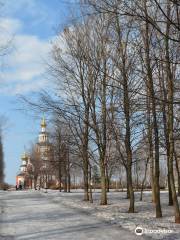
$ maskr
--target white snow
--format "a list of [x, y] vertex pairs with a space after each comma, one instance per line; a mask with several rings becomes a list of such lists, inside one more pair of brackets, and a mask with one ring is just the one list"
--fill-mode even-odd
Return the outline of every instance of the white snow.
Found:
[[[174, 223], [174, 211], [173, 206], [168, 206], [168, 195], [167, 191], [161, 191], [161, 199], [163, 218], [155, 219], [155, 208], [151, 201], [151, 192], [144, 192], [143, 197], [143, 201], [139, 201], [139, 193], [135, 193], [136, 202], [135, 207], [136, 213], [127, 213], [129, 202], [126, 198], [126, 192], [113, 192], [108, 193], [108, 206], [103, 206], [99, 205], [100, 192], [93, 192], [93, 204], [91, 203], [82, 201], [83, 197], [83, 193], [82, 190], [77, 190], [70, 193], [65, 193], [57, 191], [52, 190], [48, 190], [48, 193], [41, 193], [49, 198], [53, 199], [54, 202], [80, 209], [85, 211], [92, 215], [104, 220], [107, 220], [114, 224], [116, 224], [134, 233], [136, 227], [138, 226], [142, 227], [146, 231], [154, 230], [157, 233], [144, 233], [144, 235], [148, 236], [154, 239], [180, 239], [180, 225]], [[157, 231], [162, 231], [158, 234]]]
[[[16, 240], [59, 240], [115, 240], [122, 239], [120, 240], [140, 239], [139, 237], [129, 231], [122, 228], [115, 224], [112, 224], [108, 221], [104, 221], [104, 219], [108, 220], [108, 207], [102, 207], [100, 210], [105, 214], [105, 218], [98, 218], [95, 211], [100, 212], [98, 204], [96, 209], [96, 205], [90, 205], [81, 202], [82, 192], [66, 194], [55, 191], [49, 191], [45, 193], [37, 191], [10, 191], [8, 192], [0, 192], [0, 208], [1, 212], [0, 217], [0, 239], [7, 240], [15, 239]], [[141, 237], [141, 239], [146, 239], [145, 237]]]

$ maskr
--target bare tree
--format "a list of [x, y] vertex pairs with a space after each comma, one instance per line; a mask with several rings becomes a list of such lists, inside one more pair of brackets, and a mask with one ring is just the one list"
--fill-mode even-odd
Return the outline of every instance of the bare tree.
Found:
[[42, 161], [40, 154], [38, 151], [36, 144], [32, 144], [30, 151], [30, 161], [32, 165], [32, 166], [28, 168], [28, 174], [32, 175], [33, 176], [34, 184], [34, 189], [38, 189], [37, 188], [38, 177], [39, 179], [41, 175]]

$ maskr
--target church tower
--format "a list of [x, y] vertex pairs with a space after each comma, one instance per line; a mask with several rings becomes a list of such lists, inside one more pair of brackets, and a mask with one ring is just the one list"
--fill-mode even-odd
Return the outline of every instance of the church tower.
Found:
[[28, 157], [26, 153], [24, 151], [24, 153], [21, 157], [22, 165], [21, 163], [20, 169], [21, 173], [26, 173], [27, 171], [27, 167]]
[[28, 154], [27, 156], [26, 152], [24, 152], [21, 157], [21, 161], [20, 170], [19, 174], [16, 177], [16, 185], [18, 188], [21, 184], [22, 188], [28, 187], [27, 172], [28, 161], [29, 159]]
[[40, 154], [41, 159], [44, 161], [46, 161], [46, 163], [44, 162], [44, 166], [46, 166], [48, 161], [50, 160], [51, 154], [52, 145], [50, 144], [49, 139], [48, 133], [46, 129], [47, 126], [45, 118], [43, 117], [41, 121], [41, 131], [40, 131], [37, 145], [38, 151]]
[[46, 131], [46, 127], [47, 125], [44, 117], [43, 116], [41, 123], [41, 132], [39, 134], [39, 142], [38, 140], [39, 144], [47, 143], [48, 141], [48, 135]]
[[41, 129], [39, 135], [37, 146], [38, 151], [40, 155], [40, 158], [42, 162], [41, 168], [41, 172], [42, 172], [39, 180], [39, 184], [40, 186], [45, 188], [47, 187], [50, 180], [52, 180], [52, 175], [50, 172], [52, 167], [51, 167], [53, 156], [53, 150], [52, 145], [49, 140], [49, 136], [48, 132], [46, 128], [47, 126], [45, 118], [43, 117], [41, 121]]

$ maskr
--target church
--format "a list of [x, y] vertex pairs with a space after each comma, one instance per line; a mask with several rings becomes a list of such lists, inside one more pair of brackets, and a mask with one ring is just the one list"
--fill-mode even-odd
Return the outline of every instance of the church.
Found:
[[31, 165], [29, 156], [24, 152], [21, 157], [21, 161], [20, 170], [17, 176], [16, 177], [16, 185], [19, 189], [20, 186], [22, 186], [22, 188], [31, 188], [33, 187], [32, 183], [33, 185], [33, 180], [31, 176], [29, 175], [27, 170], [29, 165]]
[[[53, 147], [49, 140], [49, 135], [46, 129], [47, 127], [46, 121], [44, 117], [43, 116], [41, 123], [41, 129], [38, 137], [38, 141], [36, 144], [36, 150], [38, 157], [35, 158], [37, 159], [31, 159], [31, 155], [30, 157], [25, 151], [24, 153], [21, 157], [21, 162], [20, 169], [16, 177], [16, 185], [17, 187], [22, 186], [22, 188], [35, 188], [37, 187], [48, 188], [50, 184], [55, 183], [57, 182], [55, 177], [53, 173]], [[38, 166], [38, 175], [37, 172], [37, 164]]]

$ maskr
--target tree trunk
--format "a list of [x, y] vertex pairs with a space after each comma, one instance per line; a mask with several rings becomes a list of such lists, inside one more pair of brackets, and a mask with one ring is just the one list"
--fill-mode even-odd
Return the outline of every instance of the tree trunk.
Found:
[[101, 180], [101, 200], [100, 204], [102, 205], [106, 205], [107, 203], [107, 192], [106, 177], [105, 170], [104, 157], [102, 153], [100, 157], [101, 158], [100, 160], [100, 164]]
[[37, 176], [34, 176], [34, 189], [37, 190]]
[[140, 201], [142, 201], [143, 192], [144, 188], [144, 185], [146, 180], [147, 170], [148, 166], [149, 158], [147, 158], [145, 166], [145, 172], [144, 177], [142, 183], [141, 188]]
[[178, 164], [178, 160], [176, 151], [174, 149], [174, 154], [176, 166], [177, 175], [178, 181], [178, 196], [180, 196], [180, 172]]
[[[151, 181], [152, 197], [152, 203], [155, 203], [155, 193], [154, 176], [154, 162], [153, 149], [152, 130], [151, 113], [151, 103], [149, 98], [147, 96], [147, 116], [148, 132], [148, 137], [149, 151], [150, 167], [150, 175]], [[149, 89], [147, 89], [147, 92], [149, 92]]]
[[85, 136], [84, 135], [83, 150], [83, 167], [84, 183], [84, 201], [89, 201], [89, 195], [88, 193], [89, 189], [89, 185], [88, 180], [89, 182], [88, 175], [89, 168], [88, 165], [89, 167], [88, 154], [88, 147], [87, 143], [88, 144], [85, 138], [87, 137]]
[[[107, 75], [106, 70], [107, 72], [106, 65], [106, 59], [104, 59], [103, 62], [103, 68], [104, 72], [101, 84], [102, 84], [102, 103], [101, 107], [102, 123], [101, 127], [100, 134], [98, 134], [99, 139], [98, 143], [99, 142], [101, 146], [101, 149], [99, 149], [100, 157], [100, 162], [101, 180], [101, 205], [106, 205], [107, 203], [107, 178], [106, 173], [107, 161], [106, 163], [107, 157], [106, 155], [107, 151], [107, 108], [106, 103], [107, 105], [107, 98], [106, 100], [107, 94]], [[101, 134], [102, 136], [100, 137]], [[102, 134], [101, 133], [102, 130]]]
[[67, 149], [67, 192], [70, 192], [71, 190], [71, 182], [70, 167], [69, 152], [69, 149]]
[[167, 113], [166, 109], [167, 107], [167, 91], [165, 87], [164, 78], [164, 76], [162, 76], [162, 79], [160, 79], [159, 83], [161, 90], [162, 93], [161, 96], [163, 100], [161, 104], [162, 106], [163, 121], [164, 129], [165, 143], [166, 147], [167, 163], [167, 168], [168, 172], [167, 176], [168, 184], [168, 194], [169, 204], [167, 205], [172, 206], [173, 204], [172, 193], [170, 181], [169, 168], [169, 155], [170, 147], [168, 134], [168, 130]]
[[91, 165], [89, 168], [89, 199], [90, 203], [93, 203], [92, 190], [92, 178], [91, 169]]
[[84, 201], [89, 201], [89, 197], [88, 192], [89, 188], [88, 179], [88, 165], [84, 164], [83, 174], [84, 176]]
[[60, 193], [62, 190], [61, 183], [62, 185], [62, 180], [61, 167], [61, 161], [60, 158], [58, 163], [59, 165], [59, 170], [58, 168], [59, 172], [58, 170], [59, 180], [59, 189]]
[[65, 176], [64, 181], [64, 188], [63, 186], [64, 192], [67, 192], [67, 176]]
[[128, 84], [125, 71], [124, 70], [123, 79], [123, 88], [124, 98], [123, 107], [124, 105], [125, 123], [126, 128], [125, 137], [125, 144], [127, 159], [127, 185], [128, 185], [130, 201], [129, 210], [130, 213], [134, 213], [134, 194], [132, 180], [132, 154], [131, 143], [131, 139], [130, 120], [130, 112], [129, 97], [128, 88]]
[[89, 103], [90, 105], [89, 101], [86, 105], [85, 97], [83, 93], [84, 105], [86, 106], [85, 109], [85, 114], [84, 127], [82, 139], [82, 147], [83, 157], [83, 165], [84, 183], [84, 201], [89, 201], [89, 193], [88, 195], [89, 187], [89, 179], [88, 175], [89, 169], [89, 157], [88, 152], [89, 134]]
[[110, 190], [110, 179], [107, 167], [107, 163], [106, 165], [106, 184], [107, 192], [111, 191]]
[[126, 178], [127, 192], [127, 197], [125, 198], [129, 199], [130, 197], [129, 184], [128, 176], [127, 169], [126, 170]]
[[71, 192], [71, 178], [70, 173], [68, 173], [67, 180], [67, 191], [70, 192]]
[[[64, 192], [67, 192], [67, 175], [66, 162], [64, 162], [64, 182], [63, 186]], [[66, 156], [65, 157], [66, 159]]]
[[[159, 176], [159, 135], [157, 119], [156, 108], [156, 103], [155, 96], [153, 79], [152, 72], [150, 56], [150, 52], [149, 41], [150, 43], [149, 34], [149, 24], [146, 20], [145, 25], [144, 43], [145, 47], [145, 61], [147, 69], [147, 81], [148, 95], [150, 99], [151, 103], [152, 111], [153, 123], [154, 141], [155, 161], [155, 169], [153, 181], [154, 181], [155, 195], [155, 200], [156, 216], [157, 218], [162, 217], [161, 205], [160, 200], [160, 195]], [[146, 17], [148, 16], [147, 11], [146, 0], [144, 2], [144, 8]]]
[[[173, 199], [174, 212], [175, 216], [175, 223], [180, 223], [180, 212], [179, 205], [176, 192], [174, 177], [173, 165], [174, 155], [174, 111], [173, 107], [174, 93], [174, 85], [173, 78], [171, 70], [169, 52], [169, 37], [168, 39], [169, 34], [170, 24], [171, 24], [168, 19], [167, 21], [166, 30], [166, 37], [165, 41], [166, 49], [166, 67], [167, 75], [168, 95], [168, 120], [169, 140], [169, 146], [170, 144], [169, 153], [169, 174], [171, 187]], [[170, 16], [170, 2], [168, 2], [167, 9], [167, 16], [171, 17]]]

